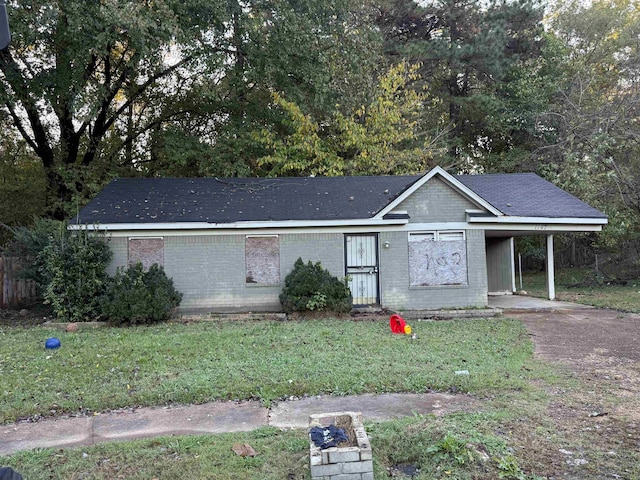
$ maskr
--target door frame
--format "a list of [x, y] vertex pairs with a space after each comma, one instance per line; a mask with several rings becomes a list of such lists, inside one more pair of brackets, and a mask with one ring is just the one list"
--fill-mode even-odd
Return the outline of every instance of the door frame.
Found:
[[[343, 237], [344, 267], [345, 276], [350, 275], [348, 271], [349, 267], [347, 260], [347, 237], [374, 237], [374, 249], [376, 266], [368, 266], [374, 268], [374, 273], [376, 277], [376, 283], [375, 302], [371, 305], [380, 305], [381, 294], [380, 277], [380, 262], [379, 239], [379, 232], [372, 232], [368, 233], [359, 233], [347, 234], [345, 233]], [[354, 302], [353, 307], [364, 307], [370, 304], [355, 304]]]

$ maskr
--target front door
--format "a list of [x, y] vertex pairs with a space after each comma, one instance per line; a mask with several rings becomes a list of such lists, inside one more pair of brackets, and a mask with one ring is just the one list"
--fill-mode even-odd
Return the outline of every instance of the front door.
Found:
[[349, 278], [349, 285], [353, 298], [353, 305], [373, 305], [379, 303], [378, 294], [378, 273], [377, 234], [367, 234], [365, 235], [346, 235], [345, 239], [346, 273]]

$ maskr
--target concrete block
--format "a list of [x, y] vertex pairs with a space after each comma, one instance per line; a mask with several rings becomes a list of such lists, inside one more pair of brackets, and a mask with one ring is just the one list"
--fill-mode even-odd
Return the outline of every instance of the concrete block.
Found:
[[367, 448], [365, 449], [361, 449], [360, 452], [360, 460], [363, 461], [368, 460], [372, 460], [373, 457], [371, 448]]
[[373, 471], [373, 464], [371, 460], [366, 461], [346, 463], [342, 464], [342, 473], [365, 473]]
[[317, 479], [319, 477], [329, 476], [329, 477], [337, 475], [343, 473], [342, 464], [330, 464], [328, 465], [311, 466], [311, 475], [313, 479]]
[[333, 464], [343, 462], [358, 462], [360, 459], [359, 447], [343, 447], [330, 452], [329, 453], [329, 463]]
[[366, 473], [362, 473], [361, 478], [361, 480], [374, 480], [374, 477], [373, 472], [368, 472]]
[[329, 454], [331, 449], [326, 449], [321, 451], [322, 464], [328, 464], [330, 463], [329, 458]]
[[357, 473], [358, 474], [342, 474], [332, 477], [331, 476], [331, 480], [361, 480], [362, 478], [361, 474]]
[[322, 455], [320, 451], [311, 451], [310, 454], [310, 465], [313, 466], [323, 465], [322, 459]]

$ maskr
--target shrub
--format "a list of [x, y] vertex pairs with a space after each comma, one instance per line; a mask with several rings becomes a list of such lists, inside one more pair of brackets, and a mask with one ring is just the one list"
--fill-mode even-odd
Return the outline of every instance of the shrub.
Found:
[[55, 314], [59, 318], [74, 322], [94, 320], [100, 316], [100, 298], [104, 292], [108, 281], [106, 267], [112, 255], [103, 234], [89, 233], [85, 228], [70, 232], [64, 227], [50, 237], [48, 244], [43, 247], [36, 257], [36, 264], [42, 285], [44, 302], [50, 304]]
[[102, 300], [102, 313], [107, 320], [114, 325], [135, 324], [147, 324], [160, 322], [169, 319], [173, 311], [180, 303], [183, 295], [175, 289], [172, 279], [168, 278], [162, 267], [156, 264], [152, 265], [148, 271], [144, 271], [142, 264], [138, 263], [125, 270], [119, 269], [109, 283], [106, 293]]
[[351, 293], [345, 281], [340, 280], [321, 266], [320, 261], [314, 264], [310, 261], [306, 264], [299, 258], [295, 262], [293, 270], [285, 277], [285, 285], [279, 298], [285, 312], [316, 310], [327, 310], [341, 313], [348, 312], [352, 309], [352, 298]]

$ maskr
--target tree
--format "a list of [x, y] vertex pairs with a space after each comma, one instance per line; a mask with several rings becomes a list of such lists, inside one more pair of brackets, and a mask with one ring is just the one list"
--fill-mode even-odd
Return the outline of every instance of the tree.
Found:
[[557, 59], [562, 71], [553, 101], [539, 118], [540, 144], [533, 157], [541, 166], [541, 171], [556, 183], [607, 213], [610, 218], [604, 234], [598, 237], [600, 243], [608, 248], [624, 250], [632, 243], [640, 241], [640, 126], [640, 100], [638, 78], [640, 71], [640, 47], [637, 40], [640, 29], [640, 7], [631, 0], [596, 1], [588, 5], [573, 1], [562, 6], [552, 15], [551, 32], [565, 46], [564, 51]]
[[432, 100], [425, 90], [417, 91], [410, 87], [411, 82], [418, 80], [418, 66], [401, 63], [391, 67], [380, 77], [368, 103], [354, 107], [346, 114], [338, 110], [334, 112], [333, 117], [320, 122], [304, 112], [300, 106], [274, 93], [274, 106], [282, 111], [285, 130], [277, 131], [264, 129], [257, 134], [269, 154], [259, 159], [257, 164], [272, 175], [367, 175], [400, 174], [423, 172], [432, 164], [438, 145], [438, 140], [427, 137], [421, 130], [420, 117], [432, 107]]
[[[373, 27], [366, 28], [366, 8], [352, 0], [311, 1], [263, 0], [216, 2], [161, 0], [150, 2], [104, 0], [100, 2], [27, 0], [13, 3], [10, 9], [14, 43], [0, 54], [0, 104], [12, 126], [40, 160], [46, 175], [51, 213], [56, 219], [67, 216], [73, 201], [82, 203], [113, 176], [181, 174], [249, 174], [261, 152], [259, 143], [246, 135], [258, 125], [263, 126], [273, 120], [267, 109], [272, 88], [281, 92], [322, 116], [327, 115], [340, 91], [355, 91], [364, 75], [355, 75], [369, 66], [375, 47]], [[177, 144], [194, 150], [175, 159]]]
[[92, 174], [98, 183], [118, 171], [117, 166], [133, 167], [143, 153], [135, 149], [155, 125], [182, 113], [177, 106], [187, 90], [197, 82], [199, 75], [225, 60], [229, 48], [224, 35], [228, 12], [217, 2], [159, 0], [155, 2], [120, 1], [88, 2], [73, 0], [47, 2], [32, 0], [12, 4], [10, 9], [13, 37], [12, 45], [0, 54], [0, 102], [12, 120], [12, 124], [39, 158], [46, 173], [53, 217], [65, 217], [65, 208], [75, 193], [84, 194]]
[[419, 3], [408, 0], [391, 0], [382, 4], [377, 22], [384, 34], [387, 54], [393, 58], [402, 57], [421, 65], [420, 74], [433, 96], [441, 100], [441, 109], [437, 115], [422, 119], [441, 131], [448, 125], [448, 156], [441, 161], [469, 170], [494, 169], [493, 159], [515, 148], [532, 124], [531, 119], [522, 117], [523, 106], [532, 101], [528, 98], [509, 97], [513, 84], [518, 82], [529, 61], [538, 57], [542, 46], [542, 7], [534, 1], [431, 0]]

